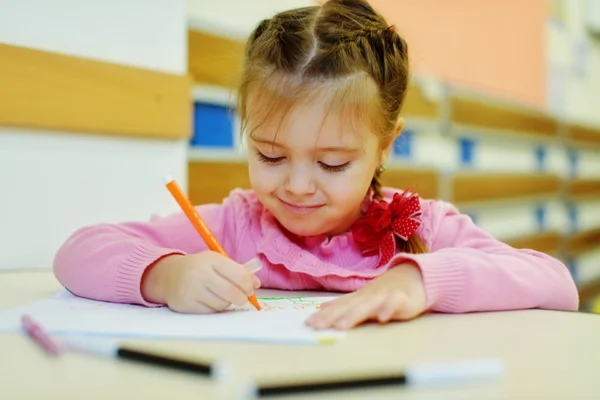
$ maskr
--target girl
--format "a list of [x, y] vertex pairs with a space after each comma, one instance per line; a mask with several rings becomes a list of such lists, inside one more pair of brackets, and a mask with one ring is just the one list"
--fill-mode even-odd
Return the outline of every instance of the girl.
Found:
[[[144, 223], [106, 224], [79, 229], [60, 249], [53, 264], [57, 279], [75, 294], [94, 299], [151, 306], [166, 305], [177, 312], [202, 313], [222, 311], [231, 304], [243, 305], [258, 286], [281, 289], [350, 292], [325, 305], [306, 322], [314, 328], [348, 329], [368, 320], [386, 321], [411, 319], [429, 310], [448, 313], [535, 308], [578, 310], [578, 293], [569, 272], [561, 262], [542, 253], [508, 247], [476, 227], [468, 217], [446, 202], [419, 199], [417, 195], [379, 186], [379, 178], [394, 139], [402, 131], [403, 121], [399, 116], [409, 76], [406, 42], [363, 0], [333, 0], [322, 5], [283, 12], [260, 23], [248, 40], [238, 110], [247, 143], [251, 191], [235, 190], [220, 204], [201, 205], [197, 208], [232, 260], [207, 249], [182, 213]], [[264, 267], [254, 275], [241, 265], [256, 257]]]

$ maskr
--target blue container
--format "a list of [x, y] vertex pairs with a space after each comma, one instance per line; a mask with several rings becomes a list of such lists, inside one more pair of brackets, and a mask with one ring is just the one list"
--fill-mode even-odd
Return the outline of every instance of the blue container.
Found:
[[472, 167], [474, 159], [474, 155], [476, 144], [474, 140], [470, 138], [463, 138], [465, 137], [459, 139], [460, 162], [463, 167]]
[[535, 209], [535, 217], [537, 230], [538, 232], [542, 232], [546, 231], [547, 227], [547, 209], [545, 205], [546, 204], [538, 204]]
[[232, 109], [226, 106], [203, 103], [194, 103], [194, 110], [193, 133], [191, 140], [191, 146], [230, 149], [234, 149], [234, 128], [233, 124], [234, 118], [234, 113]]
[[537, 146], [534, 151], [536, 163], [537, 170], [541, 172], [545, 170], [546, 169], [547, 151], [545, 147], [541, 146]]
[[413, 151], [413, 142], [414, 132], [411, 130], [403, 130], [401, 135], [395, 139], [393, 146], [393, 154], [400, 158], [407, 159], [411, 158]]

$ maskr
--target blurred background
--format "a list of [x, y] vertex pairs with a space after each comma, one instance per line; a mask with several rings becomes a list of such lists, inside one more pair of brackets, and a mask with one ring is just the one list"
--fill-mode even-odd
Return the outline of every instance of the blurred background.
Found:
[[[178, 210], [162, 183], [163, 174], [173, 174], [195, 203], [218, 202], [234, 187], [249, 187], [243, 149], [238, 136], [239, 125], [235, 113], [235, 91], [246, 37], [259, 21], [285, 9], [319, 4], [314, 0], [0, 0], [0, 259], [0, 270], [49, 269], [58, 246], [77, 228], [92, 223], [143, 220]], [[419, 0], [374, 0], [370, 1], [408, 42], [413, 75], [403, 114], [407, 124], [390, 157], [384, 183], [396, 187], [415, 186], [422, 197], [450, 200], [485, 230], [515, 247], [537, 249], [565, 261], [579, 286], [583, 310], [593, 310], [600, 295], [600, 0]]]

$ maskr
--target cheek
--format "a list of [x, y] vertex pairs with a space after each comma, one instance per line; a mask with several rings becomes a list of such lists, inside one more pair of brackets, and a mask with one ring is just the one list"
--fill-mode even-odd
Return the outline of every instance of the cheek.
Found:
[[253, 189], [258, 192], [271, 191], [273, 187], [277, 186], [278, 182], [278, 178], [274, 172], [274, 168], [267, 166], [256, 160], [251, 159], [248, 163], [248, 171], [250, 183]]
[[331, 176], [323, 187], [328, 193], [329, 197], [338, 203], [346, 203], [352, 206], [357, 201], [361, 202], [365, 195], [370, 185], [373, 176], [373, 172], [370, 163], [361, 163], [342, 173], [338, 176]]

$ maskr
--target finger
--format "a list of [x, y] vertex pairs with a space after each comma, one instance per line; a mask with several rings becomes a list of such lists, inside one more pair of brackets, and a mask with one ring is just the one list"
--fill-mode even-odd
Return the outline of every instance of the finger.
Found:
[[217, 312], [217, 310], [207, 305], [202, 302], [195, 300], [189, 300], [179, 303], [169, 303], [168, 305], [170, 309], [174, 311], [179, 313], [190, 314], [205, 314]]
[[349, 308], [346, 313], [336, 320], [333, 325], [334, 328], [344, 330], [352, 328], [375, 316], [376, 312], [380, 309], [381, 305], [384, 301], [385, 297], [377, 297], [373, 298], [364, 298], [360, 301]]
[[384, 301], [381, 305], [379, 310], [377, 314], [377, 318], [379, 322], [384, 323], [388, 322], [400, 312], [406, 307], [407, 299], [407, 295], [403, 292], [396, 292], [389, 295]]
[[218, 294], [213, 291], [210, 287], [204, 287], [202, 291], [198, 297], [198, 302], [199, 302], [207, 307], [216, 311], [222, 311], [231, 305], [231, 302], [224, 299]]
[[323, 307], [324, 302], [317, 312], [313, 314], [306, 320], [306, 324], [316, 329], [325, 329], [329, 327], [329, 325], [335, 318], [340, 309], [344, 308], [344, 305], [349, 301], [353, 294], [347, 294], [341, 296], [337, 298], [333, 301], [330, 301], [326, 307]]
[[237, 285], [221, 275], [215, 270], [214, 273], [207, 285], [213, 293], [222, 299], [230, 303], [241, 306], [247, 303], [248, 299], [248, 295]]
[[260, 288], [261, 284], [261, 282], [259, 278], [255, 275], [253, 275], [252, 278], [253, 278], [254, 288], [256, 289]]
[[348, 313], [352, 308], [356, 307], [359, 303], [358, 297], [353, 294], [341, 296], [338, 301], [325, 309], [322, 309], [311, 317], [307, 322], [308, 324], [316, 329], [328, 329], [334, 327], [335, 322]]
[[252, 278], [252, 274], [246, 270], [243, 266], [223, 256], [223, 260], [213, 266], [213, 270], [227, 280], [238, 286], [245, 293], [247, 297], [254, 293], [254, 282]]
[[329, 300], [326, 302], [320, 304], [320, 308], [326, 308], [331, 306], [337, 304], [337, 302], [344, 296], [339, 296], [341, 297], [336, 297], [335, 299]]

